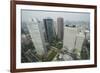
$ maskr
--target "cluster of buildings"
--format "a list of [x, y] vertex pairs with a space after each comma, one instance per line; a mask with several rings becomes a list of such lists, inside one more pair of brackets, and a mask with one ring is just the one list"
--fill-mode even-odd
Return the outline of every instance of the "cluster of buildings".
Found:
[[[82, 57], [81, 58], [82, 55], [81, 54], [85, 46], [85, 50], [84, 55], [87, 54], [89, 54], [90, 50], [89, 52], [88, 49], [91, 49], [87, 47], [87, 43], [89, 43], [88, 46], [90, 46], [90, 31], [88, 26], [88, 22], [87, 24], [77, 25], [79, 24], [75, 25], [66, 25], [68, 26], [64, 27], [64, 31], [63, 46], [63, 50], [67, 50], [67, 53], [71, 53], [72, 55], [76, 55], [76, 58], [73, 58], [76, 59], [77, 57], [77, 59], [81, 59]], [[60, 55], [64, 55], [61, 57], [65, 57], [63, 56], [66, 55], [66, 53], [64, 54], [61, 53]], [[72, 57], [71, 56], [67, 57], [71, 59], [69, 60], [72, 60]], [[63, 58], [64, 59], [66, 60], [67, 59]]]
[[32, 41], [35, 41], [33, 42], [37, 53], [40, 55], [46, 54], [48, 50], [47, 48], [48, 44], [49, 46], [50, 44], [54, 39], [55, 37], [56, 39], [56, 34], [60, 40], [63, 40], [63, 35], [64, 29], [63, 31], [64, 25], [63, 18], [57, 18], [57, 23], [55, 27], [54, 22], [54, 20], [50, 18], [44, 19], [43, 18], [43, 22], [38, 20], [39, 19], [33, 18], [32, 18], [30, 22], [27, 26], [29, 30], [30, 34], [32, 38]]
[[[58, 17], [55, 22], [52, 18], [46, 18], [41, 21], [36, 18], [32, 18], [27, 25], [28, 29], [29, 32], [32, 40], [35, 47], [35, 50], [37, 54], [43, 56], [41, 55], [46, 55], [48, 52], [48, 46], [50, 46], [50, 45], [54, 39], [55, 38], [57, 37], [63, 44], [63, 46], [61, 50], [62, 52], [62, 50], [66, 50], [71, 53], [76, 49], [78, 52], [79, 57], [80, 55], [80, 53], [82, 49], [82, 45], [83, 45], [85, 39], [87, 39], [89, 42], [90, 38], [90, 31], [86, 29], [87, 27], [87, 25], [75, 26], [77, 25], [72, 26], [74, 25], [67, 25], [67, 27], [64, 23], [64, 19], [62, 17]], [[64, 60], [72, 59], [70, 60], [74, 59], [67, 54], [66, 53], [62, 55], [63, 54], [59, 53], [59, 58], [63, 58], [63, 60]], [[63, 56], [60, 56], [61, 55]]]

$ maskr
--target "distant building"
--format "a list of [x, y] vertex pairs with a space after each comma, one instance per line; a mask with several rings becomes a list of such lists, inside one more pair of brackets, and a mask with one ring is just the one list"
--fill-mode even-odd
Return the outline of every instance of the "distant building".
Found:
[[58, 29], [58, 33], [57, 31], [58, 34], [57, 33], [59, 39], [62, 40], [63, 40], [64, 27], [64, 23], [63, 18], [59, 18], [61, 17], [57, 18]]
[[85, 30], [84, 35], [85, 33], [85, 37], [89, 42], [90, 40], [90, 31], [89, 30]]
[[75, 44], [75, 49], [79, 50], [77, 51], [80, 52], [81, 52], [83, 43], [85, 38], [85, 37], [84, 33], [79, 33], [78, 35], [77, 33]]
[[37, 53], [37, 54], [42, 55], [46, 53], [45, 43], [44, 45], [45, 41], [44, 36], [41, 23], [39, 23], [41, 22], [36, 19], [34, 17], [27, 26], [28, 26], [28, 29], [32, 39], [33, 43], [35, 47], [35, 49]]
[[77, 28], [69, 27], [64, 27], [64, 35], [63, 44], [63, 48], [68, 50], [69, 52], [73, 52], [72, 51], [75, 47], [75, 40], [78, 33], [78, 32]]
[[53, 19], [49, 18], [45, 19], [43, 19], [44, 24], [46, 33], [46, 36], [49, 43], [53, 40], [54, 36], [54, 30]]
[[67, 51], [72, 52], [74, 48], [75, 49], [79, 51], [77, 52], [81, 52], [82, 47], [85, 37], [84, 33], [83, 32], [79, 32], [78, 29], [79, 28], [74, 27], [76, 28], [72, 27], [64, 27], [64, 36], [63, 45], [64, 43], [63, 48], [69, 50]]
[[88, 22], [84, 24], [81, 23], [80, 27], [79, 25], [79, 28], [81, 32], [85, 32], [86, 30], [90, 31], [90, 27], [88, 23]]

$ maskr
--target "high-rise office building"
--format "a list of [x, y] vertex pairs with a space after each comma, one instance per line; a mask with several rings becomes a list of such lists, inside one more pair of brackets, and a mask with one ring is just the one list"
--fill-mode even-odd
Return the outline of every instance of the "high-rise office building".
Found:
[[49, 43], [53, 40], [54, 34], [54, 32], [53, 27], [54, 29], [53, 23], [53, 19], [49, 18], [45, 19], [43, 19], [45, 28], [46, 34], [47, 39]]
[[37, 53], [37, 54], [41, 55], [45, 54], [46, 49], [44, 43], [45, 43], [44, 40], [45, 40], [44, 37], [42, 30], [42, 27], [41, 22], [34, 18], [33, 18], [27, 26], [28, 26], [28, 29], [32, 39], [33, 43], [35, 47], [35, 49]]
[[75, 47], [75, 40], [78, 32], [77, 28], [71, 27], [64, 27], [64, 35], [63, 44], [63, 48], [68, 50], [69, 52], [73, 52], [72, 51]]
[[75, 49], [79, 51], [77, 52], [81, 52], [82, 47], [85, 37], [85, 36], [83, 32], [79, 32], [77, 27], [64, 27], [64, 38], [63, 43], [64, 41], [63, 45], [64, 43], [63, 48], [68, 49], [69, 52], [72, 52], [74, 48]]
[[82, 52], [81, 51], [85, 37], [84, 33], [80, 33], [78, 34], [77, 34], [75, 42], [75, 49], [79, 50], [78, 51], [78, 52]]
[[58, 34], [58, 38], [61, 40], [63, 40], [64, 27], [64, 23], [63, 18], [59, 17], [60, 18], [57, 18], [58, 30], [57, 34], [58, 32], [57, 36]]

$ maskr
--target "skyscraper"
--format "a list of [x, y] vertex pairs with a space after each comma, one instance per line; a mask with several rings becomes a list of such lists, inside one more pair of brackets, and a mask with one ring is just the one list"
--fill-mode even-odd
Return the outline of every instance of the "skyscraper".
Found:
[[81, 51], [82, 47], [85, 37], [84, 33], [83, 32], [79, 32], [78, 29], [79, 28], [73, 27], [64, 27], [64, 38], [63, 43], [64, 41], [63, 45], [64, 43], [63, 48], [67, 49], [65, 48], [67, 48], [69, 52], [72, 52], [74, 48], [75, 49], [78, 50], [79, 54]]
[[64, 23], [63, 18], [59, 17], [60, 18], [57, 18], [58, 30], [57, 34], [58, 32], [57, 36], [58, 34], [58, 38], [61, 40], [63, 40], [64, 27]]
[[44, 43], [45, 43], [44, 40], [44, 38], [42, 30], [42, 26], [40, 26], [41, 24], [37, 19], [33, 18], [27, 26], [28, 26], [28, 29], [32, 39], [33, 43], [35, 47], [35, 49], [37, 53], [37, 54], [41, 55], [45, 54], [45, 50], [46, 50]]
[[64, 33], [63, 46], [64, 49], [68, 49], [69, 52], [73, 52], [72, 51], [75, 47], [75, 40], [78, 32], [77, 28], [71, 27], [64, 27]]
[[49, 43], [53, 40], [54, 34], [53, 27], [54, 29], [53, 24], [53, 19], [49, 18], [45, 19], [43, 19], [45, 28], [46, 34], [47, 39]]
[[81, 33], [77, 34], [75, 44], [75, 49], [79, 50], [77, 51], [80, 52], [81, 52], [82, 47], [85, 37], [84, 33], [79, 32]]

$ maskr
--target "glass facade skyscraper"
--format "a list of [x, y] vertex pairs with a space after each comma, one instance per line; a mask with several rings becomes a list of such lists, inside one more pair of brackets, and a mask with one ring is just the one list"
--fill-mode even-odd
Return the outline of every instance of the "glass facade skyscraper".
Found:
[[45, 19], [43, 19], [44, 24], [46, 33], [46, 36], [49, 43], [53, 40], [54, 35], [53, 32], [54, 34], [53, 29], [53, 19], [49, 18]]

